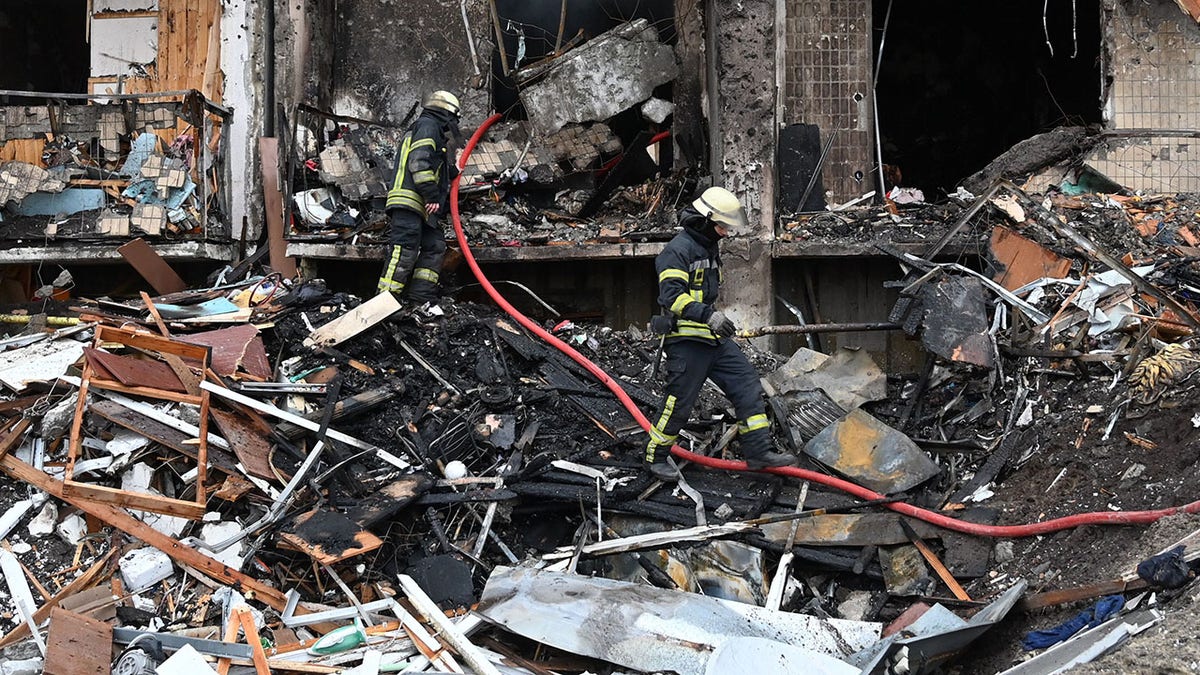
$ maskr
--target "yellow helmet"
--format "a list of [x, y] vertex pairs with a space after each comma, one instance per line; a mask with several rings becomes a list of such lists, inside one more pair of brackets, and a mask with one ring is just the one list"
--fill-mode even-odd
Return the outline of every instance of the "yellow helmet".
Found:
[[451, 93], [443, 90], [432, 92], [425, 100], [422, 107], [429, 108], [434, 108], [446, 110], [458, 116], [460, 109], [459, 99]]
[[701, 214], [720, 224], [732, 229], [741, 229], [747, 225], [747, 218], [745, 212], [736, 196], [726, 189], [719, 187], [709, 187], [693, 203], [693, 207]]

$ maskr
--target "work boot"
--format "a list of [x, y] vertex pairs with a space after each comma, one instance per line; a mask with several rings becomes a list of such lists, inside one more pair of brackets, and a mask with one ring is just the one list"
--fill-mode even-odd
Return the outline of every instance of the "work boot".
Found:
[[440, 289], [437, 283], [429, 281], [425, 279], [413, 278], [409, 283], [405, 290], [405, 294], [409, 300], [416, 304], [435, 303], [440, 295]]
[[794, 466], [798, 464], [798, 460], [795, 456], [790, 454], [768, 451], [761, 454], [744, 458], [748, 468], [753, 470], [768, 468], [788, 466]]
[[657, 479], [664, 482], [673, 482], [677, 481], [680, 475], [677, 469], [667, 462], [665, 455], [659, 457], [654, 461], [644, 461], [643, 467]]

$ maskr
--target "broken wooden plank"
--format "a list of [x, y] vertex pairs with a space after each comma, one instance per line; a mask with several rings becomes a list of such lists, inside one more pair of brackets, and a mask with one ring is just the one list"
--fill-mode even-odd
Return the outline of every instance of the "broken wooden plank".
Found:
[[1018, 608], [1027, 611], [1073, 602], [1096, 599], [1103, 596], [1140, 590], [1150, 587], [1147, 582], [1139, 578], [1130, 579], [1119, 578], [1112, 580], [1070, 588], [1044, 592], [1025, 596], [1018, 603]]
[[251, 424], [234, 414], [210, 408], [210, 413], [222, 435], [229, 443], [242, 465], [250, 475], [268, 480], [278, 479], [270, 463], [271, 444]]
[[901, 520], [900, 525], [912, 543], [918, 550], [939, 577], [959, 600], [971, 601], [970, 597], [928, 545], [915, 531], [907, 521]]
[[108, 503], [121, 507], [153, 512], [191, 520], [200, 520], [206, 512], [206, 504], [185, 501], [146, 493], [134, 492], [111, 487], [73, 481], [66, 482], [64, 489], [66, 495], [85, 500]]
[[[88, 408], [90, 412], [160, 444], [194, 459], [198, 459], [197, 446], [186, 442], [197, 436], [171, 427], [158, 420], [125, 407], [114, 401], [102, 400], [94, 403]], [[238, 474], [237, 463], [233, 456], [215, 447], [209, 447], [208, 458], [212, 467], [230, 475]]]
[[398, 579], [405, 594], [418, 612], [435, 627], [444, 640], [449, 644], [478, 675], [500, 675], [500, 672], [454, 623], [450, 622], [442, 611], [409, 575], [401, 574]]
[[11, 450], [22, 442], [31, 423], [30, 419], [23, 418], [10, 429], [6, 430], [0, 438], [0, 457], [7, 455]]
[[112, 626], [108, 623], [74, 613], [60, 607], [56, 607], [51, 611], [44, 669], [45, 675], [109, 675], [111, 666], [112, 640]]
[[[294, 414], [266, 404], [206, 381], [201, 384], [202, 390], [208, 391], [262, 413], [291, 422], [307, 429], [315, 431], [321, 427], [320, 423], [311, 421]], [[410, 463], [391, 453], [381, 448], [332, 429], [328, 429], [326, 433], [333, 440], [375, 453], [380, 459], [402, 470], [411, 467]]]
[[306, 347], [334, 346], [352, 338], [388, 318], [402, 307], [399, 302], [391, 292], [382, 292], [349, 312], [316, 329], [303, 343]]
[[[894, 513], [868, 513], [864, 514], [832, 514], [810, 517], [803, 520], [797, 530], [795, 544], [803, 546], [848, 546], [859, 547], [871, 545], [896, 545], [910, 542], [900, 523], [906, 518]], [[787, 523], [766, 524], [762, 528], [765, 538], [782, 544], [788, 536], [790, 527]], [[934, 538], [940, 536], [937, 528], [921, 521], [913, 521], [912, 525], [923, 537]]]
[[345, 515], [361, 527], [366, 528], [391, 517], [417, 499], [433, 486], [433, 480], [426, 475], [414, 474], [394, 481], [357, 502]]
[[137, 238], [119, 247], [118, 252], [154, 289], [157, 294], [162, 295], [183, 291], [188, 287], [182, 279], [156, 251], [143, 238]]
[[[236, 643], [239, 632], [244, 632], [247, 643], [251, 649], [252, 660], [256, 675], [270, 675], [271, 669], [255, 625], [254, 617], [249, 607], [245, 605], [240, 605], [232, 608], [226, 628], [225, 642]], [[220, 658], [218, 662], [217, 672], [221, 675], [228, 673], [232, 663], [230, 658]]]
[[141, 290], [140, 295], [147, 309], [163, 337], [170, 338], [171, 334], [149, 294]]
[[296, 278], [298, 270], [294, 259], [286, 255], [285, 227], [283, 201], [283, 195], [280, 189], [278, 150], [278, 138], [259, 138], [260, 161], [263, 183], [262, 182], [267, 222], [267, 231], [271, 268], [288, 279]]
[[279, 539], [280, 546], [303, 552], [322, 564], [330, 565], [380, 548], [383, 542], [379, 537], [364, 529], [341, 513], [316, 509], [297, 516], [289, 530], [280, 534]]
[[89, 360], [99, 364], [104, 373], [111, 374], [113, 379], [128, 387], [140, 387], [186, 393], [186, 388], [172, 369], [164, 363], [152, 360], [142, 359], [110, 353], [94, 348], [86, 348], [85, 353]]

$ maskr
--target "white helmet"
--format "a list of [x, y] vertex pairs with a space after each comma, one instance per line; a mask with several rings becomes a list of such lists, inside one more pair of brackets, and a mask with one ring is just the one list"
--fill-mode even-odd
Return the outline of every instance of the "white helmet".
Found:
[[748, 222], [745, 212], [736, 196], [726, 189], [719, 187], [709, 187], [693, 203], [693, 207], [700, 213], [713, 221], [733, 230], [745, 228]]
[[458, 116], [460, 109], [460, 103], [458, 98], [453, 94], [443, 90], [432, 92], [425, 100], [422, 107], [429, 108], [434, 108], [448, 111]]

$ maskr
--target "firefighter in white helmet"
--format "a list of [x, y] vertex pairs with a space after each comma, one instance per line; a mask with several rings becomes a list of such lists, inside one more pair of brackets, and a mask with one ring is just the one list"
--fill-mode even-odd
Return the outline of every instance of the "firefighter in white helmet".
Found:
[[719, 240], [746, 225], [746, 215], [737, 197], [722, 187], [711, 187], [680, 212], [681, 233], [673, 238], [655, 260], [659, 286], [659, 302], [665, 312], [652, 323], [663, 339], [666, 379], [663, 401], [653, 418], [644, 460], [649, 471], [662, 480], [673, 480], [678, 474], [665, 460], [687, 420], [706, 379], [711, 378], [733, 403], [737, 418], [740, 450], [749, 468], [757, 469], [797, 464], [795, 456], [774, 451], [758, 373], [732, 339], [737, 327], [716, 305], [721, 277]]
[[378, 292], [388, 291], [418, 304], [437, 299], [440, 272], [446, 248], [441, 221], [448, 209], [450, 182], [457, 173], [451, 146], [460, 135], [458, 126], [460, 105], [457, 97], [448, 91], [435, 91], [424, 99], [422, 112], [408, 129], [397, 151], [393, 182], [385, 203], [389, 216], [389, 249], [378, 285]]

